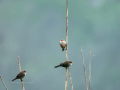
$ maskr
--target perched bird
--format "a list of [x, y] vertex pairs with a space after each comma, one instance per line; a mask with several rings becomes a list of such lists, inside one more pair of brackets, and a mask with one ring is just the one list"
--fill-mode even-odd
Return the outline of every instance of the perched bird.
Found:
[[71, 61], [67, 61], [63, 62], [60, 64], [54, 67], [56, 68], [61, 66], [66, 68], [73, 64], [73, 62]]
[[22, 78], [24, 78], [27, 72], [26, 71], [22, 71], [18, 73], [16, 77], [16, 79], [15, 77], [12, 81], [16, 80], [17, 79], [21, 79], [22, 82]]
[[63, 50], [67, 47], [67, 43], [63, 40], [60, 40], [60, 44], [59, 42], [61, 49], [62, 47], [62, 51], [65, 51]]

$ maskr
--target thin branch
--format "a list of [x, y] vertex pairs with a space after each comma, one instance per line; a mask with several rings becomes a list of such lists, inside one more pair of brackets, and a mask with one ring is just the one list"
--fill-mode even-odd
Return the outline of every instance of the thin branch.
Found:
[[89, 54], [89, 90], [92, 88], [90, 88], [91, 84], [91, 49], [90, 47]]
[[71, 86], [72, 90], [73, 90], [72, 80], [70, 72], [70, 67], [69, 70], [69, 75], [71, 83]]
[[82, 45], [81, 47], [81, 51], [83, 63], [84, 73], [86, 86], [86, 90], [88, 90], [87, 82], [85, 69], [84, 61], [82, 49]]
[[[21, 68], [20, 61], [20, 57], [18, 55], [18, 59], [19, 69], [21, 73]], [[23, 80], [21, 79], [22, 86], [23, 90], [25, 90], [24, 87]]]
[[21, 68], [20, 61], [20, 57], [18, 55], [18, 59], [19, 69], [21, 73]]
[[66, 4], [66, 44], [67, 42], [66, 49], [66, 62], [68, 59], [67, 52], [68, 46], [67, 48], [68, 44], [68, 0], [65, 1], [67, 1]]
[[6, 90], [8, 90], [1, 76], [0, 77], [2, 82]]
[[[68, 41], [68, 0], [66, 0], [66, 44], [67, 42], [66, 49], [66, 61], [68, 61], [67, 51]], [[65, 90], [67, 90], [67, 67], [66, 69], [66, 81], [65, 86]]]
[[66, 69], [66, 77], [65, 86], [65, 90], [67, 90], [67, 67]]

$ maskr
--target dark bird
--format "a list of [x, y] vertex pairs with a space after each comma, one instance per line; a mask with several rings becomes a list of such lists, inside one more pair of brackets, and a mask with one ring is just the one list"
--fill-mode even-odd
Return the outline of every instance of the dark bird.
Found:
[[27, 72], [26, 71], [22, 71], [18, 73], [16, 77], [16, 79], [15, 77], [12, 81], [16, 80], [17, 79], [21, 79], [22, 82], [22, 78], [24, 78]]
[[71, 61], [67, 61], [63, 62], [56, 66], [54, 67], [56, 68], [61, 66], [66, 68], [73, 64], [73, 62]]

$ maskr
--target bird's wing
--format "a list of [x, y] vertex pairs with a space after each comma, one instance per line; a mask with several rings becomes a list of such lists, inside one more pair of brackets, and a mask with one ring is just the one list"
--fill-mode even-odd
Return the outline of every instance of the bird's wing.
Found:
[[17, 78], [22, 78], [26, 75], [22, 72], [21, 71], [18, 75], [17, 73]]

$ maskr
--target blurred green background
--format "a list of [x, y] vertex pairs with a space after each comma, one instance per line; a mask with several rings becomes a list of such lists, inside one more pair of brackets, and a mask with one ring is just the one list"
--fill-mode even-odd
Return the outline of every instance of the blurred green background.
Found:
[[[21, 65], [22, 69], [27, 71], [26, 77], [22, 80], [26, 83], [24, 83], [25, 90], [65, 90], [65, 68], [60, 68], [54, 69], [54, 66], [57, 65], [66, 60], [65, 54], [60, 47], [59, 44], [60, 39], [66, 39], [66, 31], [65, 33], [66, 25], [66, 0], [5, 0], [0, 0], [0, 73], [8, 89], [9, 90], [22, 90], [22, 86], [20, 80], [16, 80], [13, 84], [11, 81], [16, 75], [19, 71], [18, 62], [18, 57], [20, 54]], [[91, 56], [91, 90], [119, 90], [120, 80], [120, 46], [120, 0], [69, 0], [68, 15], [68, 59], [73, 61], [73, 65], [70, 67], [74, 90], [86, 90], [85, 83], [83, 65], [82, 58], [80, 49], [82, 45], [86, 69], [87, 81], [89, 76], [89, 47], [92, 51]], [[5, 88], [0, 80], [0, 90], [5, 90]], [[71, 90], [70, 81], [68, 76], [68, 90]]]

